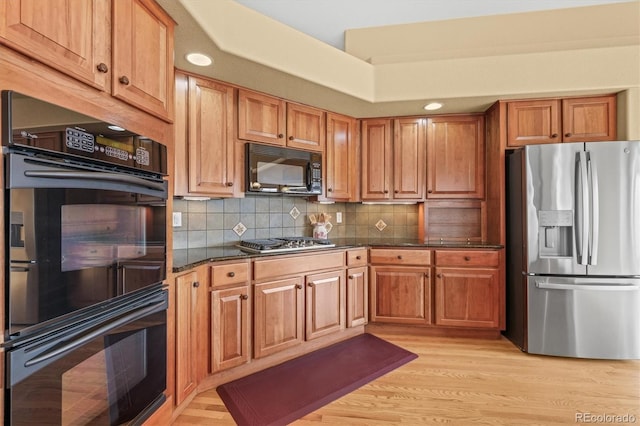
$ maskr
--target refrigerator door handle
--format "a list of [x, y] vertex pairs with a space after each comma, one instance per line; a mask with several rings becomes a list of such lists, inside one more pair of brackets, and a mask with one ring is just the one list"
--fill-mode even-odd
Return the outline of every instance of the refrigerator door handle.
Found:
[[599, 199], [598, 180], [597, 167], [589, 152], [588, 167], [590, 190], [590, 214], [591, 224], [589, 236], [589, 265], [597, 265], [599, 232]]
[[542, 289], [555, 290], [575, 290], [598, 291], [636, 291], [640, 290], [640, 286], [631, 284], [617, 285], [596, 285], [564, 284], [545, 282], [536, 282], [535, 284], [536, 288]]
[[580, 265], [587, 265], [588, 261], [588, 228], [589, 222], [588, 218], [589, 198], [587, 183], [587, 172], [586, 155], [584, 151], [577, 153], [577, 159], [575, 183], [575, 210], [576, 234], [577, 260]]

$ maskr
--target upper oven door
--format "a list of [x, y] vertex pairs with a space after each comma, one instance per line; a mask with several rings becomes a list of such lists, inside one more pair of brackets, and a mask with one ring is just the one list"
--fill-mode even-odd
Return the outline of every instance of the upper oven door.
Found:
[[6, 297], [7, 332], [9, 336], [23, 335], [37, 331], [43, 323], [65, 318], [80, 310], [92, 308], [119, 296], [162, 282], [166, 277], [166, 182], [156, 182], [120, 173], [99, 172], [70, 166], [65, 163], [11, 153], [7, 155], [7, 171], [8, 201], [5, 205], [8, 263]]

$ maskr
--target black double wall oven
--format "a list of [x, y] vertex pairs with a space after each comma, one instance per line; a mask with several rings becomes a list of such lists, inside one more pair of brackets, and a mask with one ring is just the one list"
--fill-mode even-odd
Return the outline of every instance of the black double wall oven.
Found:
[[164, 281], [166, 277], [166, 148], [160, 143], [81, 114], [11, 91], [2, 93], [2, 134], [5, 175], [4, 195], [5, 219], [5, 287], [4, 302], [5, 424], [105, 425], [140, 424], [164, 402], [166, 381], [166, 314], [168, 299]]

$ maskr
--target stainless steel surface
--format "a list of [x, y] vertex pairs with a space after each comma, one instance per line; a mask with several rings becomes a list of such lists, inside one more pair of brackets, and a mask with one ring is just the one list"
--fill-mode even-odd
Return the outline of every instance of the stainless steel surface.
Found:
[[307, 237], [285, 237], [278, 238], [255, 240], [247, 240], [241, 241], [237, 246], [242, 250], [251, 253], [281, 253], [320, 249], [335, 247], [335, 245], [328, 240], [324, 240]]
[[622, 359], [640, 359], [640, 141], [635, 141], [539, 145], [528, 146], [510, 156], [508, 161], [509, 189], [507, 276], [507, 328], [505, 335], [524, 350], [531, 353], [576, 357]]
[[[534, 145], [525, 147], [525, 183], [526, 233], [525, 246], [527, 262], [524, 266], [528, 274], [562, 274], [581, 275], [586, 273], [586, 266], [580, 262], [578, 256], [587, 251], [585, 220], [585, 209], [574, 211], [574, 201], [587, 206], [587, 188], [581, 185], [581, 180], [586, 180], [586, 164], [576, 162], [585, 146], [581, 143]], [[564, 254], [554, 254], [562, 248], [557, 245], [567, 243]], [[583, 199], [574, 200], [574, 190], [577, 186], [580, 190], [576, 193]], [[550, 238], [554, 238], [556, 247], [551, 247]], [[561, 232], [567, 234], [565, 239], [561, 240]], [[580, 173], [576, 173], [577, 164], [582, 164], [578, 169]], [[556, 226], [559, 222], [567, 226]]]
[[617, 359], [640, 359], [640, 279], [607, 279], [531, 276], [527, 281], [528, 342], [527, 349], [529, 353], [586, 358]]
[[593, 184], [595, 214], [593, 218], [594, 249], [592, 253], [591, 265], [587, 267], [588, 275], [609, 276], [619, 275], [630, 276], [640, 276], [640, 141], [622, 142], [588, 143], [586, 147], [594, 172], [594, 186]]

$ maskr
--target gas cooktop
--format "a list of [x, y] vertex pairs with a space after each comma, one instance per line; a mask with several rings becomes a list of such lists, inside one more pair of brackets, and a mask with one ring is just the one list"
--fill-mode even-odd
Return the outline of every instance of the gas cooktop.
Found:
[[245, 240], [239, 242], [238, 246], [241, 250], [252, 253], [273, 253], [309, 250], [335, 247], [335, 245], [328, 240], [309, 237], [282, 237], [280, 238]]

